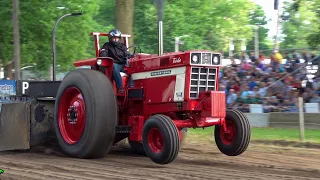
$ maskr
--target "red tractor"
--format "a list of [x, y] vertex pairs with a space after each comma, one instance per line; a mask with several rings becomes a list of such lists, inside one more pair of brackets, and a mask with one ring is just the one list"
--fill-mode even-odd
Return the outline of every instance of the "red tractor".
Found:
[[[12, 105], [8, 104], [3, 105], [0, 119], [5, 129], [0, 136], [0, 150], [26, 149], [47, 141], [50, 133], [54, 134], [63, 152], [68, 155], [78, 158], [100, 158], [105, 156], [114, 144], [128, 137], [131, 147], [135, 152], [146, 155], [154, 162], [160, 164], [166, 164], [175, 160], [180, 149], [183, 129], [188, 128], [202, 128], [215, 126], [214, 136], [216, 144], [220, 151], [229, 156], [238, 156], [248, 148], [251, 134], [249, 121], [243, 113], [237, 110], [226, 110], [226, 96], [224, 91], [218, 91], [219, 72], [221, 65], [221, 54], [204, 50], [202, 51], [196, 50], [172, 53], [146, 54], [138, 53], [129, 60], [129, 64], [122, 76], [125, 92], [124, 94], [117, 94], [112, 75], [113, 59], [98, 57], [100, 48], [99, 37], [109, 35], [105, 33], [91, 33], [95, 40], [96, 58], [77, 61], [73, 65], [79, 68], [68, 73], [62, 81], [17, 81], [17, 96], [28, 96], [34, 99], [30, 102], [21, 103]], [[128, 75], [134, 80], [134, 87], [128, 88]], [[129, 35], [123, 35], [123, 42], [128, 46]], [[7, 113], [15, 107], [15, 113]], [[80, 68], [87, 65], [88, 69]], [[11, 122], [13, 115], [16, 120]]]
[[[170, 163], [176, 158], [179, 151], [183, 128], [202, 128], [215, 126], [215, 138], [217, 146], [222, 153], [232, 156], [239, 155], [245, 151], [250, 141], [250, 125], [244, 114], [236, 110], [227, 110], [225, 92], [218, 90], [218, 77], [221, 64], [221, 57], [219, 53], [213, 53], [209, 51], [192, 51], [169, 53], [159, 55], [137, 54], [129, 60], [129, 64], [122, 76], [125, 91], [125, 95], [116, 95], [115, 85], [112, 79], [112, 73], [113, 59], [99, 57], [99, 36], [109, 36], [105, 33], [92, 33], [95, 40], [96, 58], [74, 62], [75, 67], [90, 66], [90, 69], [79, 69], [68, 73], [61, 83], [56, 96], [54, 125], [59, 144], [64, 152], [75, 157], [84, 158], [103, 157], [113, 144], [127, 137], [133, 150], [139, 153], [145, 153], [154, 163], [165, 164]], [[134, 88], [128, 88], [128, 75], [134, 80]], [[123, 35], [123, 41], [127, 46], [130, 35]]]

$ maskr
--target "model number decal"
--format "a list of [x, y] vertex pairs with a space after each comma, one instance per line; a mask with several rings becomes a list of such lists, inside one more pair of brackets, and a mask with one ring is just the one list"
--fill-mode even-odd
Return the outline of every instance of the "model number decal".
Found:
[[167, 70], [163, 71], [151, 72], [151, 76], [156, 76], [168, 74], [171, 74], [171, 70]]
[[176, 58], [173, 58], [173, 63], [180, 63], [182, 61], [180, 57]]

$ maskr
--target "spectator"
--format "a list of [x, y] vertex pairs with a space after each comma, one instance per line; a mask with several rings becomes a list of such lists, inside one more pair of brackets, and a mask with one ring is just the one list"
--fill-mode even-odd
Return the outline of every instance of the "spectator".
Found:
[[310, 103], [320, 103], [320, 98], [319, 94], [318, 94], [315, 92], [314, 92], [311, 99], [310, 98]]
[[235, 105], [237, 98], [238, 97], [237, 94], [236, 94], [234, 89], [230, 89], [230, 90], [227, 97], [227, 104], [228, 106], [232, 106]]
[[[296, 112], [298, 99], [299, 96], [303, 97], [305, 102], [318, 102], [320, 91], [320, 78], [318, 77], [309, 82], [306, 88], [302, 80], [308, 80], [306, 68], [303, 68], [298, 71], [288, 75], [288, 73], [292, 72], [303, 65], [300, 61], [300, 56], [297, 52], [284, 54], [287, 59], [285, 67], [282, 63], [282, 55], [275, 51], [271, 57], [271, 62], [268, 64], [263, 63], [264, 55], [260, 53], [259, 58], [254, 61], [252, 59], [253, 53], [250, 54], [251, 62], [245, 53], [242, 53], [241, 62], [239, 65], [235, 64], [232, 56], [232, 66], [222, 68], [223, 76], [220, 83], [227, 93], [227, 103], [229, 107], [231, 106], [245, 112], [249, 112], [249, 104], [262, 104], [264, 108], [264, 112], [280, 111], [289, 112]], [[303, 58], [309, 58], [306, 53]], [[283, 79], [284, 75], [287, 77]]]

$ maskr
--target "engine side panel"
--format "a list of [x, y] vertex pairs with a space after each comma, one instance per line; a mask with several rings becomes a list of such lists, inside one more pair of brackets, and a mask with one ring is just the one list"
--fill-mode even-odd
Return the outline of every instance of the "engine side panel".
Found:
[[160, 70], [137, 73], [132, 74], [132, 79], [138, 82], [136, 83], [144, 87], [145, 94], [145, 98], [146, 102], [151, 104], [155, 103], [174, 102], [180, 102], [184, 101], [185, 81], [186, 66], [180, 67]]

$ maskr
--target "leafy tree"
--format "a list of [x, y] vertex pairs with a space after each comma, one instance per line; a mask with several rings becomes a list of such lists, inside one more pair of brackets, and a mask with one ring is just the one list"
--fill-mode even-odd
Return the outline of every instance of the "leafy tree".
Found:
[[[167, 1], [165, 6], [163, 30], [164, 40], [164, 52], [170, 52], [174, 51], [174, 38], [183, 35], [190, 35], [182, 40], [186, 43], [179, 49], [183, 50], [194, 49], [207, 49], [215, 51], [227, 50], [229, 38], [251, 38], [253, 34], [249, 27], [243, 25], [250, 23], [248, 18], [250, 10], [254, 7], [254, 4], [247, 0], [234, 0], [232, 1], [218, 0], [214, 2], [210, 0], [180, 0], [178, 1]], [[145, 50], [150, 53], [157, 53], [157, 21], [155, 8], [151, 0], [142, 0], [135, 3], [135, 23], [134, 27], [135, 39], [136, 44], [138, 44]]]
[[320, 26], [318, 22], [319, 18], [316, 13], [317, 6], [319, 6], [319, 0], [314, 1], [308, 0], [302, 0], [298, 2], [286, 2], [284, 8], [284, 13], [287, 18], [284, 19], [283, 28], [283, 34], [285, 35], [284, 40], [281, 44], [281, 47], [288, 48], [307, 48], [311, 45], [315, 46], [320, 42], [316, 40], [318, 32]]
[[[52, 39], [52, 29], [56, 21], [61, 15], [72, 12], [76, 12], [83, 10], [84, 16], [72, 17], [68, 17], [62, 20], [57, 27], [56, 38], [57, 62], [63, 71], [72, 69], [72, 63], [76, 60], [90, 58], [95, 56], [93, 38], [88, 35], [91, 31], [102, 32], [106, 32], [115, 27], [120, 26], [116, 16], [117, 12], [126, 13], [126, 10], [116, 6], [116, 0], [100, 0], [96, 1], [88, 0], [71, 0], [67, 1], [61, 0], [20, 0], [20, 11], [21, 57], [22, 66], [37, 63], [36, 70], [43, 73], [37, 76], [47, 76], [48, 72], [48, 68], [52, 63], [52, 51], [51, 47]], [[264, 16], [257, 6], [249, 0], [214, 0], [166, 0], [163, 22], [164, 52], [170, 52], [174, 51], [175, 37], [188, 34], [189, 36], [182, 39], [185, 43], [180, 47], [180, 50], [200, 49], [206, 49], [214, 51], [228, 51], [228, 44], [229, 38], [241, 38], [252, 39], [253, 35], [252, 27], [244, 26], [248, 24], [265, 23]], [[135, 45], [140, 45], [142, 52], [149, 53], [157, 53], [158, 47], [158, 37], [157, 16], [155, 7], [152, 0], [139, 0], [134, 2], [134, 5], [129, 6], [133, 11], [133, 35]], [[12, 60], [13, 48], [12, 21], [11, 2], [7, 0], [0, 0], [2, 7], [0, 10], [0, 22], [3, 24], [0, 27], [0, 59], [3, 64]], [[264, 42], [266, 30], [262, 29], [259, 31], [260, 41]], [[101, 38], [101, 44], [108, 40], [105, 38]], [[250, 14], [252, 9], [255, 9], [255, 15]], [[120, 1], [127, 5], [126, 1]]]
[[[58, 18], [64, 14], [84, 10], [85, 16], [73, 17], [67, 17], [60, 22], [57, 28], [56, 36], [57, 64], [61, 65], [63, 71], [72, 67], [72, 62], [76, 60], [88, 58], [94, 53], [91, 42], [89, 32], [98, 30], [101, 26], [92, 18], [98, 13], [99, 3], [95, 1], [81, 0], [66, 1], [58, 0], [53, 1], [45, 0], [20, 0], [20, 11], [19, 15], [21, 40], [21, 65], [23, 66], [36, 63], [36, 71], [43, 71], [43, 74], [47, 74], [49, 66], [52, 64], [52, 50], [51, 46], [52, 42], [52, 31], [54, 24]], [[3, 5], [0, 11], [1, 21], [5, 26], [0, 26], [0, 32], [2, 40], [0, 43], [0, 58], [4, 63], [12, 60], [13, 43], [11, 16], [11, 6], [7, 0], [0, 3]]]
[[0, 64], [2, 64], [4, 65], [13, 59], [13, 27], [11, 19], [12, 19], [12, 1], [2, 0], [0, 0], [0, 4], [2, 5], [2, 8], [0, 8], [0, 20], [1, 24], [0, 29]]
[[[259, 26], [258, 31], [259, 46], [259, 50], [263, 50], [270, 49], [270, 48], [267, 43], [268, 32], [269, 30], [263, 26], [267, 24], [267, 18], [261, 6], [260, 5], [256, 5], [255, 8], [250, 13], [249, 17], [250, 21], [250, 25], [254, 25], [253, 26], [257, 25]], [[254, 51], [255, 38], [253, 36], [248, 43], [247, 47], [247, 51]], [[254, 32], [254, 29], [253, 30]]]

